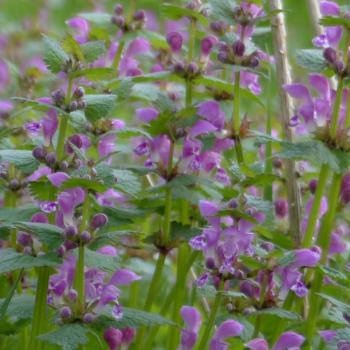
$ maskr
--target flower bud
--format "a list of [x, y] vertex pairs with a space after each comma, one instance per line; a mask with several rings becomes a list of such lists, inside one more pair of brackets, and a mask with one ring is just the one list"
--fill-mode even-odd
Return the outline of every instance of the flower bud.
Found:
[[63, 90], [61, 89], [58, 90], [52, 93], [52, 99], [54, 104], [56, 105], [60, 105], [64, 102], [65, 98], [65, 94]]
[[187, 70], [187, 71], [190, 76], [194, 76], [194, 75], [198, 74], [199, 70], [198, 65], [194, 62], [192, 62], [188, 65]]
[[232, 46], [233, 52], [235, 56], [242, 57], [244, 55], [245, 49], [245, 44], [240, 40], [236, 40], [233, 44]]
[[308, 187], [309, 189], [312, 194], [315, 194], [317, 187], [318, 182], [317, 179], [313, 179], [309, 182]]
[[220, 51], [218, 54], [217, 58], [220, 62], [225, 63], [229, 63], [229, 60], [228, 53], [224, 51]]
[[202, 39], [201, 44], [201, 51], [202, 55], [207, 56], [208, 56], [213, 48], [217, 43], [218, 42], [217, 38], [211, 35], [208, 36]]
[[344, 65], [342, 61], [338, 60], [340, 61], [336, 61], [334, 64], [334, 69], [337, 74], [342, 74], [344, 69]]
[[46, 155], [45, 160], [47, 164], [47, 165], [51, 166], [55, 165], [57, 158], [56, 160], [56, 156], [55, 153], [51, 152]]
[[86, 244], [90, 242], [91, 240], [91, 236], [89, 232], [87, 231], [83, 231], [80, 235], [80, 239], [83, 244]]
[[278, 169], [282, 168], [283, 164], [281, 160], [279, 159], [274, 159], [273, 162], [273, 167], [277, 169]]
[[59, 257], [63, 257], [66, 251], [66, 249], [64, 245], [62, 245], [58, 247], [57, 250], [57, 254]]
[[77, 101], [72, 101], [69, 106], [69, 111], [76, 111], [78, 109], [78, 105]]
[[180, 51], [182, 47], [183, 39], [180, 33], [176, 32], [171, 32], [167, 34], [166, 39], [172, 51], [175, 52], [175, 53]]
[[220, 21], [215, 21], [210, 24], [210, 29], [216, 34], [221, 36], [225, 33], [226, 29], [226, 24], [224, 22]]
[[257, 59], [257, 55], [256, 57], [255, 55], [251, 57], [249, 61], [249, 66], [250, 68], [254, 68], [258, 67], [260, 62], [258, 58]]
[[133, 19], [136, 21], [145, 21], [146, 17], [145, 11], [144, 10], [140, 10], [136, 12], [135, 12], [133, 16]]
[[40, 161], [43, 161], [45, 159], [46, 153], [46, 152], [43, 146], [38, 146], [33, 149], [32, 153], [34, 157], [35, 158]]
[[67, 239], [71, 239], [75, 237], [77, 235], [78, 231], [76, 227], [72, 225], [70, 225], [66, 227], [65, 232], [65, 236]]
[[18, 191], [21, 187], [21, 183], [16, 179], [12, 179], [9, 183], [8, 187], [9, 187], [10, 190], [14, 192]]
[[77, 87], [79, 88], [75, 89], [74, 93], [74, 97], [78, 98], [79, 99], [83, 97], [85, 93], [85, 91], [83, 87]]
[[67, 161], [62, 161], [61, 163], [60, 161], [59, 168], [60, 170], [65, 171], [69, 168], [69, 165]]
[[95, 316], [91, 313], [87, 313], [85, 314], [84, 314], [83, 318], [83, 322], [89, 324], [93, 322], [95, 318]]
[[183, 63], [181, 62], [177, 62], [173, 67], [173, 72], [176, 74], [182, 75], [184, 72], [185, 68]]
[[326, 60], [328, 62], [331, 64], [334, 64], [336, 62], [337, 58], [337, 54], [336, 50], [330, 47], [327, 47], [323, 52], [323, 56]]
[[78, 294], [76, 290], [74, 289], [70, 289], [67, 295], [69, 300], [73, 302], [75, 302], [77, 300], [78, 296]]
[[110, 350], [115, 350], [119, 348], [122, 344], [122, 340], [123, 336], [122, 332], [118, 329], [111, 327], [110, 327], [104, 331], [104, 339], [107, 343], [109, 347]]
[[123, 339], [123, 343], [128, 344], [130, 344], [133, 340], [134, 339], [136, 334], [136, 330], [133, 328], [124, 328], [123, 330], [122, 328]]
[[64, 319], [68, 319], [72, 317], [72, 312], [70, 308], [71, 307], [65, 306], [61, 308], [59, 312], [61, 318]]
[[282, 199], [277, 199], [274, 204], [275, 210], [276, 215], [280, 218], [285, 218], [288, 212], [288, 204], [286, 200], [281, 198]]
[[122, 15], [124, 11], [123, 5], [119, 4], [116, 4], [114, 8], [114, 13], [117, 15]]
[[238, 207], [238, 203], [236, 199], [231, 199], [228, 204], [228, 207], [231, 209], [236, 209]]
[[81, 100], [79, 101], [78, 102], [78, 109], [80, 110], [84, 110], [86, 107], [87, 106], [86, 101], [82, 100]]
[[216, 265], [214, 259], [212, 257], [208, 257], [206, 260], [206, 267], [209, 269], [215, 269], [216, 267]]
[[33, 243], [32, 237], [28, 234], [23, 232], [19, 232], [18, 234], [17, 241], [20, 245], [25, 246], [31, 246]]
[[64, 244], [64, 247], [66, 250], [67, 251], [71, 250], [77, 247], [77, 243], [74, 242], [70, 240], [66, 240], [63, 244]]
[[26, 246], [25, 248], [24, 246], [23, 253], [25, 255], [31, 255], [33, 254], [33, 250], [32, 247], [28, 246]]
[[99, 213], [94, 215], [90, 223], [90, 227], [94, 230], [95, 230], [101, 227], [106, 225], [108, 222], [108, 218], [105, 214], [101, 213]]
[[121, 28], [124, 27], [125, 23], [125, 20], [123, 16], [112, 16], [112, 20], [111, 18], [112, 23]]

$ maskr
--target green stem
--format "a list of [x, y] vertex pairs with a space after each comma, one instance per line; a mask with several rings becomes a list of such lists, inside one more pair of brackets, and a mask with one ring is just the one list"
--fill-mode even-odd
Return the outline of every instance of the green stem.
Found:
[[[84, 270], [85, 262], [85, 253], [84, 244], [80, 241], [78, 252], [78, 260], [76, 265], [76, 269], [74, 279], [74, 286], [77, 291], [78, 295], [78, 301], [81, 308], [83, 310], [85, 302], [85, 274]], [[89, 218], [90, 204], [89, 194], [90, 193], [86, 192], [85, 199], [83, 206], [82, 215], [82, 220], [80, 226], [80, 234], [88, 227]]]
[[30, 340], [28, 347], [28, 350], [41, 350], [42, 346], [37, 337], [42, 333], [45, 328], [45, 325], [47, 321], [46, 309], [47, 303], [47, 296], [49, 276], [49, 267], [42, 267], [38, 269], [38, 281], [36, 291], [35, 303]]
[[[210, 312], [209, 319], [206, 326], [199, 343], [198, 350], [206, 349], [207, 348], [207, 344], [210, 338], [210, 335], [215, 324], [216, 316], [218, 312], [221, 302], [222, 297], [222, 293], [220, 293], [221, 288], [217, 291], [215, 299]], [[221, 285], [223, 284], [221, 281]]]
[[317, 187], [310, 214], [308, 219], [307, 226], [305, 231], [304, 238], [302, 245], [305, 249], [311, 246], [313, 242], [313, 238], [316, 225], [318, 218], [321, 205], [322, 198], [325, 191], [327, 182], [329, 175], [330, 169], [327, 164], [323, 164], [320, 171]]
[[120, 40], [117, 50], [117, 51], [114, 57], [111, 67], [112, 68], [117, 71], [117, 75], [119, 75], [119, 65], [122, 55], [125, 44], [125, 42], [124, 40]]
[[343, 93], [344, 83], [344, 79], [341, 77], [339, 80], [336, 95], [335, 104], [334, 102], [333, 116], [331, 121], [330, 130], [330, 134], [333, 139], [335, 139], [336, 138], [339, 115]]
[[240, 134], [240, 128], [241, 124], [240, 117], [240, 72], [236, 72], [235, 75], [234, 89], [233, 108], [233, 119], [232, 121], [233, 125], [233, 129], [235, 137], [235, 147], [237, 160], [239, 164], [242, 164], [244, 161], [241, 142], [239, 132]]
[[188, 54], [188, 61], [189, 63], [193, 60], [195, 51], [196, 32], [196, 19], [193, 17], [191, 17], [190, 27], [189, 31], [189, 35]]
[[[340, 190], [342, 178], [342, 174], [334, 174], [328, 197], [328, 210], [322, 222], [317, 242], [322, 250], [320, 265], [324, 265], [327, 261], [331, 239], [331, 235], [336, 215], [337, 207], [339, 199]], [[310, 308], [308, 318], [306, 333], [308, 341], [308, 348], [312, 349], [312, 341], [315, 335], [317, 318], [320, 311], [319, 309], [320, 301], [318, 293], [321, 291], [323, 282], [323, 270], [317, 269], [313, 280], [310, 295]]]

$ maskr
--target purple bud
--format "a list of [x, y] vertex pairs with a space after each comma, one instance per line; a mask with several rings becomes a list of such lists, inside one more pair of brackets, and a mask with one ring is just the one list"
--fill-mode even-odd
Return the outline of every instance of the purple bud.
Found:
[[23, 253], [25, 255], [32, 255], [33, 252], [32, 247], [28, 246], [26, 246], [25, 248], [24, 246]]
[[118, 26], [119, 27], [123, 27], [125, 24], [125, 20], [123, 16], [112, 16], [112, 23]]
[[119, 4], [116, 4], [114, 8], [114, 13], [117, 15], [122, 15], [124, 11], [123, 5]]
[[122, 332], [118, 329], [111, 327], [110, 327], [104, 331], [104, 339], [107, 343], [109, 347], [110, 350], [117, 350], [122, 344], [122, 340], [123, 336]]
[[78, 105], [77, 101], [72, 101], [69, 106], [69, 111], [76, 111], [78, 109]]
[[47, 164], [47, 165], [51, 166], [55, 165], [57, 158], [56, 160], [56, 156], [55, 153], [51, 152], [46, 155], [45, 160]]
[[245, 47], [244, 43], [240, 40], [238, 40], [234, 42], [232, 46], [233, 52], [235, 56], [241, 57], [243, 56], [245, 51]]
[[87, 313], [85, 314], [84, 314], [83, 318], [83, 322], [89, 324], [93, 322], [95, 318], [95, 316], [91, 313]]
[[210, 35], [201, 40], [201, 51], [204, 56], [208, 56], [213, 48], [217, 43], [218, 42], [217, 38], [211, 35]]
[[283, 164], [281, 160], [279, 159], [275, 159], [274, 158], [273, 163], [274, 168], [278, 169], [282, 168]]
[[187, 70], [188, 74], [192, 76], [197, 74], [199, 71], [198, 65], [194, 62], [192, 62], [188, 65]]
[[55, 105], [60, 105], [64, 102], [65, 98], [65, 94], [63, 90], [61, 89], [58, 90], [52, 93], [52, 98]]
[[91, 236], [89, 232], [87, 231], [83, 231], [80, 236], [80, 239], [82, 243], [86, 244], [90, 242], [91, 238]]
[[337, 58], [337, 54], [336, 50], [330, 47], [329, 47], [325, 49], [323, 53], [323, 57], [331, 64], [334, 64], [336, 62]]
[[288, 203], [285, 199], [279, 198], [281, 199], [277, 199], [274, 204], [275, 210], [275, 212], [278, 217], [282, 218], [286, 217], [286, 216], [288, 212]]
[[180, 33], [176, 32], [171, 32], [167, 34], [166, 39], [170, 47], [173, 52], [178, 52], [180, 51], [182, 47], [183, 39]]
[[177, 62], [173, 67], [173, 69], [174, 73], [179, 74], [180, 74], [180, 75], [184, 73], [185, 67], [183, 63], [181, 62]]
[[236, 209], [238, 207], [238, 203], [236, 199], [231, 199], [228, 204], [228, 207], [232, 209]]
[[76, 227], [72, 225], [70, 225], [66, 227], [65, 232], [65, 236], [67, 239], [71, 239], [75, 237], [77, 235], [78, 231]]
[[16, 179], [12, 179], [9, 183], [8, 187], [9, 187], [10, 190], [16, 192], [14, 191], [18, 191], [21, 187], [21, 186], [20, 182]]
[[63, 319], [67, 319], [71, 318], [72, 314], [72, 312], [70, 308], [71, 307], [65, 306], [61, 308], [59, 312], [61, 318]]
[[65, 149], [68, 154], [72, 154], [73, 152], [73, 150], [69, 143], [73, 144], [75, 146], [80, 149], [83, 145], [83, 141], [81, 137], [78, 135], [76, 134], [69, 137], [68, 141], [65, 146]]
[[66, 251], [66, 249], [64, 245], [62, 245], [58, 247], [57, 250], [57, 254], [59, 257], [63, 257]]
[[136, 21], [145, 21], [146, 17], [145, 11], [144, 10], [140, 10], [136, 12], [135, 12], [133, 16], [133, 19]]
[[78, 109], [81, 110], [85, 109], [87, 105], [86, 103], [87, 102], [83, 100], [79, 100], [78, 103]]
[[90, 227], [94, 230], [95, 230], [106, 225], [108, 222], [108, 217], [103, 213], [99, 213], [94, 215], [90, 223]]
[[216, 267], [215, 261], [214, 258], [210, 257], [209, 256], [206, 260], [206, 267], [209, 269], [215, 269]]
[[78, 98], [79, 99], [83, 97], [85, 93], [85, 91], [83, 87], [78, 87], [74, 92], [74, 97]]
[[68, 299], [73, 302], [75, 302], [77, 300], [78, 296], [78, 294], [76, 290], [74, 289], [70, 289], [67, 296], [68, 296]]
[[228, 53], [224, 51], [221, 51], [219, 52], [217, 57], [220, 62], [224, 63], [228, 63], [229, 61]]
[[255, 56], [254, 56], [250, 58], [249, 65], [250, 68], [254, 68], [258, 67], [260, 62], [258, 58]]
[[315, 194], [317, 187], [318, 182], [317, 179], [312, 179], [309, 183], [308, 187], [309, 187], [310, 192], [313, 194]]
[[44, 160], [46, 155], [46, 151], [45, 151], [44, 147], [40, 146], [38, 146], [34, 148], [32, 152], [33, 156], [40, 161], [42, 161]]
[[32, 238], [29, 234], [22, 232], [18, 232], [17, 242], [23, 246], [31, 246], [33, 242]]
[[64, 246], [67, 251], [71, 250], [77, 247], [77, 244], [74, 242], [70, 240], [66, 240], [64, 243]]
[[215, 21], [217, 22], [212, 22], [210, 25], [210, 29], [214, 32], [219, 35], [223, 35], [225, 32], [226, 28], [226, 24], [222, 21]]
[[136, 334], [136, 330], [133, 328], [124, 328], [123, 330], [122, 328], [123, 338], [123, 343], [126, 344], [130, 344], [133, 340], [134, 339]]

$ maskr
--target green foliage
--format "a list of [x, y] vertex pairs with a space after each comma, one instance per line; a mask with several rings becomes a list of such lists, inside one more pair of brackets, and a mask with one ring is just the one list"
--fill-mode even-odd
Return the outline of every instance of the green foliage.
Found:
[[108, 114], [114, 106], [116, 102], [116, 95], [106, 95], [102, 94], [100, 95], [85, 95], [84, 98], [86, 105], [85, 114], [88, 120], [93, 122], [99, 119], [107, 117]]
[[43, 54], [44, 60], [47, 66], [52, 73], [58, 73], [62, 70], [63, 66], [69, 59], [69, 57], [60, 44], [56, 41], [44, 35], [43, 38], [44, 47]]
[[293, 312], [289, 311], [279, 308], [266, 308], [268, 309], [264, 309], [251, 313], [250, 316], [257, 315], [270, 315], [275, 316], [281, 319], [291, 320], [296, 321], [301, 319], [299, 315]]
[[33, 156], [31, 151], [27, 150], [0, 150], [0, 158], [1, 162], [9, 163], [14, 164], [17, 168], [23, 172], [23, 174], [30, 174], [35, 170], [36, 170], [39, 165], [39, 163]]
[[11, 249], [0, 249], [0, 274], [11, 271], [14, 271], [20, 269], [29, 269], [35, 267], [40, 267], [44, 266], [51, 267], [55, 267], [63, 261], [59, 258], [58, 258], [56, 254], [52, 253], [48, 253], [37, 257], [26, 255], [21, 254]]
[[[31, 295], [15, 295], [11, 300], [7, 309], [6, 315], [12, 319], [17, 320], [22, 320], [31, 319], [33, 315], [35, 299], [35, 297]], [[2, 299], [0, 301], [1, 306], [5, 301], [6, 300]]]
[[80, 47], [83, 53], [85, 61], [88, 63], [91, 63], [98, 59], [98, 58], [106, 53], [106, 49], [104, 41], [91, 41], [81, 45]]
[[304, 68], [310, 71], [311, 72], [322, 72], [327, 68], [327, 64], [324, 58], [323, 57], [323, 51], [319, 49], [304, 49], [300, 50], [297, 50], [296, 57], [297, 63]]
[[179, 6], [171, 4], [166, 3], [162, 5], [162, 14], [167, 18], [174, 20], [178, 20], [184, 17], [187, 17], [194, 18], [199, 21], [202, 25], [207, 26], [208, 26], [209, 22], [209, 20], [204, 16], [198, 12], [182, 6]]
[[115, 272], [119, 267], [120, 269], [120, 264], [119, 259], [115, 257], [102, 254], [99, 253], [89, 249], [85, 249], [85, 262], [86, 266], [90, 267], [94, 267], [102, 270], [108, 272]]

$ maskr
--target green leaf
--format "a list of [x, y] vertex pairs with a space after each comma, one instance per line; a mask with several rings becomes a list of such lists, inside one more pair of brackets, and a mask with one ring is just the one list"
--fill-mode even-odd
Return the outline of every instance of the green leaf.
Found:
[[32, 152], [33, 151], [25, 150], [0, 150], [0, 161], [3, 162], [10, 163], [14, 165], [25, 174], [25, 175], [30, 174], [38, 168], [39, 164], [39, 162], [33, 157]]
[[37, 200], [42, 201], [48, 201], [52, 199], [54, 197], [55, 199], [57, 192], [57, 188], [54, 187], [51, 183], [51, 182], [46, 179], [35, 181], [29, 183], [28, 185], [28, 189], [30, 193], [31, 196]]
[[126, 193], [136, 197], [137, 193], [141, 191], [142, 187], [141, 183], [138, 177], [132, 171], [128, 170], [122, 170], [116, 169], [113, 171], [115, 178], [116, 176], [116, 183], [114, 187], [125, 193]]
[[98, 253], [89, 249], [85, 249], [85, 262], [86, 266], [98, 268], [99, 269], [108, 272], [115, 272], [119, 267], [120, 269], [120, 263], [118, 258]]
[[104, 55], [106, 51], [105, 42], [103, 41], [92, 41], [81, 45], [81, 49], [83, 53], [85, 60], [87, 63], [91, 63], [98, 59], [100, 56]]
[[298, 64], [311, 72], [322, 72], [327, 68], [327, 64], [324, 58], [323, 57], [323, 51], [318, 49], [305, 49], [301, 50], [297, 50], [296, 59]]
[[40, 210], [36, 207], [32, 206], [31, 207], [19, 208], [1, 208], [0, 213], [0, 221], [7, 223], [13, 223], [19, 220], [22, 221], [29, 221], [33, 215], [39, 211]]
[[[24, 295], [17, 295], [12, 298], [9, 305], [7, 309], [6, 315], [11, 318], [18, 320], [22, 320], [31, 319], [33, 316], [35, 297], [31, 295], [26, 295], [22, 294]], [[4, 299], [0, 299], [0, 304], [2, 305], [5, 301]]]
[[43, 57], [46, 64], [49, 69], [52, 73], [59, 73], [62, 69], [64, 65], [69, 59], [69, 57], [60, 44], [56, 41], [44, 35], [43, 38], [44, 46]]
[[169, 72], [157, 72], [155, 73], [150, 73], [130, 78], [133, 83], [143, 83], [148, 82], [167, 81], [172, 81], [172, 79], [175, 79], [173, 80], [178, 81], [178, 77], [176, 80], [176, 75], [172, 74]]
[[189, 225], [184, 225], [180, 223], [176, 222], [172, 222], [170, 231], [171, 233], [171, 240], [182, 241], [188, 241], [192, 238], [200, 234], [202, 230], [201, 229], [196, 227], [192, 227]]
[[35, 257], [18, 253], [12, 249], [0, 249], [0, 274], [11, 271], [14, 271], [20, 269], [29, 269], [33, 267], [40, 267], [44, 266], [51, 267], [55, 267], [63, 261], [54, 253], [47, 253], [47, 254]]
[[90, 190], [101, 193], [101, 192], [105, 192], [107, 190], [107, 186], [99, 181], [81, 178], [72, 178], [67, 180], [62, 184], [61, 188], [62, 190], [77, 187], [82, 187], [88, 190]]
[[177, 324], [172, 321], [165, 318], [157, 314], [147, 312], [131, 308], [123, 308], [123, 316], [121, 320], [116, 320], [106, 312], [102, 315], [94, 322], [94, 326], [98, 329], [102, 330], [112, 326], [120, 329], [127, 328], [137, 328], [141, 326], [145, 326], [149, 327], [159, 325], [170, 325], [174, 326]]
[[209, 20], [204, 16], [198, 12], [190, 9], [183, 6], [179, 6], [166, 3], [162, 5], [162, 9], [161, 10], [164, 17], [174, 20], [178, 20], [182, 18], [183, 17], [189, 17], [197, 19], [199, 22], [205, 26], [209, 26]]
[[98, 26], [103, 27], [107, 27], [111, 26], [111, 15], [106, 13], [98, 12], [95, 12], [91, 13], [85, 13], [79, 14], [79, 17], [81, 17], [85, 19], [91, 23]]
[[106, 245], [117, 245], [120, 241], [121, 238], [129, 236], [136, 235], [140, 234], [140, 232], [133, 231], [127, 230], [129, 231], [122, 231], [102, 232], [98, 232], [95, 238], [91, 244], [88, 246], [94, 249], [97, 249]]
[[120, 208], [112, 207], [102, 207], [103, 211], [109, 218], [109, 222], [111, 226], [116, 225], [114, 226], [118, 226], [121, 224], [129, 223], [134, 219], [138, 218], [143, 217], [146, 215], [147, 211], [135, 208], [124, 208], [118, 207]]
[[279, 308], [267, 308], [269, 309], [265, 309], [254, 312], [250, 314], [249, 315], [249, 316], [258, 315], [272, 315], [282, 319], [293, 320], [295, 320], [296, 321], [301, 319], [299, 315], [293, 312], [289, 311]]
[[32, 234], [38, 238], [43, 244], [47, 245], [48, 248], [51, 249], [58, 247], [63, 241], [63, 229], [55, 225], [42, 223], [28, 222], [15, 222], [14, 225], [17, 229], [25, 231]]
[[62, 350], [77, 350], [80, 346], [88, 343], [87, 333], [89, 333], [89, 329], [85, 326], [81, 324], [73, 323], [71, 324], [66, 324], [60, 327], [56, 330], [42, 335], [38, 337], [41, 341], [55, 345], [60, 346]]
[[144, 30], [142, 31], [140, 31], [140, 36], [142, 36], [149, 40], [153, 48], [154, 47], [156, 49], [163, 49], [167, 50], [169, 46], [164, 36], [161, 34], [157, 32]]
[[84, 55], [82, 51], [78, 42], [69, 34], [67, 34], [67, 35], [63, 41], [62, 44], [62, 48], [68, 53], [73, 56], [76, 60], [83, 61], [84, 61]]
[[196, 83], [202, 84], [208, 87], [214, 88], [218, 90], [228, 92], [228, 93], [233, 94], [233, 84], [215, 77], [209, 76], [201, 76], [196, 79], [195, 80]]
[[342, 26], [348, 29], [350, 29], [350, 20], [346, 18], [342, 17], [327, 16], [320, 18], [319, 23], [323, 26]]
[[232, 0], [209, 0], [211, 11], [212, 16], [217, 20], [222, 20], [229, 23], [229, 24], [233, 24], [233, 11], [236, 5], [236, 2]]
[[106, 95], [100, 94], [102, 95], [85, 95], [84, 99], [86, 103], [85, 114], [88, 120], [93, 122], [99, 119], [107, 117], [107, 116], [110, 111], [114, 106], [116, 102], [116, 95]]
[[87, 68], [80, 70], [77, 71], [70, 75], [74, 78], [84, 77], [92, 81], [108, 80], [108, 79], [112, 78], [115, 72], [112, 68], [98, 67], [94, 67], [90, 68]]
[[341, 311], [347, 314], [349, 314], [350, 312], [350, 306], [339, 300], [333, 297], [323, 293], [318, 293], [319, 296], [330, 303], [335, 306]]

